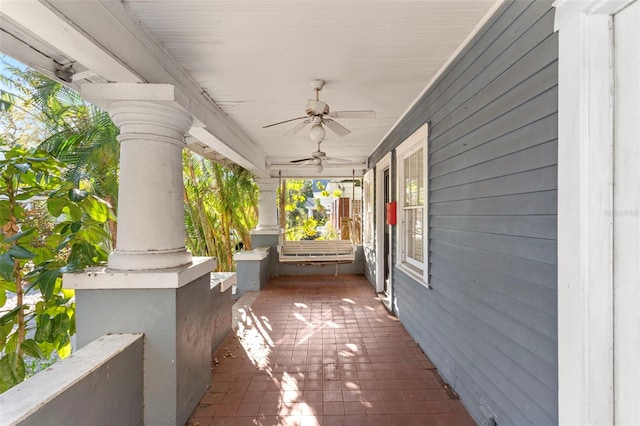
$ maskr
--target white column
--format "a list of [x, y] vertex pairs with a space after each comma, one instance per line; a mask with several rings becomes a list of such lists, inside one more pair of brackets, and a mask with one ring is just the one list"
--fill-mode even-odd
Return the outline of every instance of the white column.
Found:
[[277, 210], [276, 193], [278, 186], [278, 179], [270, 178], [258, 178], [257, 182], [260, 191], [259, 202], [258, 224], [255, 230], [262, 231], [279, 231], [279, 227], [277, 219]]
[[172, 86], [147, 84], [130, 85], [116, 83], [112, 84], [87, 85], [82, 94], [84, 98], [106, 108], [121, 131], [118, 139], [121, 144], [117, 247], [108, 260], [109, 269], [126, 271], [173, 268], [190, 264], [193, 259], [185, 247], [185, 238], [183, 185], [181, 152], [185, 145], [184, 137], [192, 123], [192, 116], [177, 103], [175, 90]]
[[184, 203], [181, 150], [185, 145], [184, 136], [190, 127], [192, 119], [190, 115], [177, 106], [138, 101], [122, 101], [111, 104], [109, 111], [121, 131], [118, 139], [121, 144], [120, 159], [120, 175], [117, 248], [109, 257], [108, 265], [110, 269], [123, 270], [140, 270], [177, 267], [191, 263], [191, 254], [185, 249]]
[[121, 144], [117, 248], [109, 257], [108, 268], [88, 269], [81, 273], [64, 275], [65, 286], [76, 290], [78, 346], [82, 347], [102, 335], [122, 333], [144, 333], [144, 424], [154, 425], [185, 424], [210, 384], [211, 326], [214, 313], [211, 304], [210, 272], [217, 266], [214, 258], [193, 258], [185, 248], [184, 202], [181, 151], [185, 145], [184, 136], [192, 125], [191, 101], [170, 84], [153, 84], [106, 83], [82, 85], [82, 98], [109, 111], [120, 131], [119, 140]]

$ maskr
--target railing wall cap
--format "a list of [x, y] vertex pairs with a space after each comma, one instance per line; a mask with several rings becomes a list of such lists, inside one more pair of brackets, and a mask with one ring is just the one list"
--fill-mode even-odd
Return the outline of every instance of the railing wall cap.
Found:
[[259, 247], [250, 251], [241, 251], [234, 254], [234, 261], [253, 261], [257, 260], [259, 261], [265, 259], [268, 255], [271, 247]]
[[87, 268], [84, 272], [63, 274], [63, 284], [65, 288], [80, 290], [97, 289], [142, 289], [179, 288], [192, 282], [198, 278], [213, 271], [216, 267], [216, 259], [211, 257], [193, 257], [192, 264], [175, 268], [132, 271], [111, 270], [107, 268]]
[[233, 272], [215, 272], [211, 274], [211, 283], [210, 287], [212, 290], [219, 286], [219, 292], [224, 292], [233, 286], [237, 281], [237, 273]]
[[55, 398], [96, 370], [100, 366], [115, 357], [137, 341], [143, 338], [143, 334], [115, 334], [103, 336], [76, 351], [67, 358], [58, 362], [5, 392], [0, 395], [0, 425], [6, 425], [19, 424]]

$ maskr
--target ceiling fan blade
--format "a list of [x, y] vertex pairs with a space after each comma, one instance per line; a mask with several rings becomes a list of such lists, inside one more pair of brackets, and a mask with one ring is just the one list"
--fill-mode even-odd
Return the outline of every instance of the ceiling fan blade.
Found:
[[294, 121], [307, 118], [306, 116], [302, 116], [304, 117], [299, 117], [283, 121], [279, 122], [264, 126], [261, 128], [267, 128], [279, 125], [293, 121]]
[[303, 158], [305, 159], [291, 160], [290, 163], [297, 163], [308, 162], [316, 159], [314, 158]]
[[299, 131], [312, 121], [308, 117], [307, 119], [299, 123], [294, 127], [285, 133], [286, 136], [293, 136], [299, 132]]
[[348, 129], [333, 120], [324, 118], [323, 120], [322, 120], [325, 125], [337, 135], [340, 137], [345, 136], [351, 133]]
[[375, 111], [371, 110], [354, 110], [352, 111], [333, 111], [328, 115], [333, 118], [342, 118], [349, 119], [353, 118], [372, 119], [376, 118]]
[[352, 163], [352, 161], [350, 160], [340, 158], [330, 157], [325, 157], [324, 160], [330, 163]]
[[304, 162], [299, 164], [298, 163], [298, 167], [302, 167], [310, 165], [315, 165], [319, 164], [318, 161], [318, 159], [314, 158], [310, 158], [312, 159], [306, 159], [308, 160]]
[[[308, 105], [310, 112], [311, 110], [312, 115], [323, 115], [327, 113], [328, 111], [328, 105], [324, 102], [317, 100], [312, 99], [308, 99]], [[309, 113], [309, 111], [306, 112]]]

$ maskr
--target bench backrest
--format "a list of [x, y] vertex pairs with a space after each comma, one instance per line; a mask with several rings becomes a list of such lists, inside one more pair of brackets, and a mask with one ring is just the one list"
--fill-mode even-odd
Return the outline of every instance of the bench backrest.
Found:
[[281, 254], [343, 254], [347, 255], [353, 253], [353, 246], [349, 240], [333, 240], [329, 241], [317, 240], [305, 240], [301, 241], [285, 241], [281, 247]]

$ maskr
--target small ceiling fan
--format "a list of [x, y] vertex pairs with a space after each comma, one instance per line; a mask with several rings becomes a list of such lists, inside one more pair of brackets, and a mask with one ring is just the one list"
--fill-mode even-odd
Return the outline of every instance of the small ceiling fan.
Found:
[[299, 159], [290, 161], [290, 163], [299, 163], [299, 166], [314, 165], [314, 170], [317, 172], [322, 172], [324, 168], [323, 166], [323, 162], [332, 163], [351, 163], [351, 161], [346, 159], [336, 158], [327, 156], [326, 153], [320, 150], [320, 142], [318, 142], [318, 146], [317, 151], [312, 152], [311, 157], [307, 158]]
[[298, 117], [271, 124], [262, 128], [267, 128], [299, 120], [304, 120], [283, 134], [289, 136], [293, 136], [309, 124], [313, 125], [310, 132], [310, 137], [313, 142], [318, 143], [322, 142], [326, 134], [323, 124], [340, 137], [344, 136], [352, 132], [331, 118], [368, 118], [370, 119], [375, 118], [375, 112], [371, 110], [343, 111], [335, 111], [331, 112], [328, 104], [319, 100], [319, 93], [322, 89], [325, 83], [323, 80], [311, 80], [311, 86], [315, 92], [315, 99], [309, 99], [305, 109], [305, 116]]

